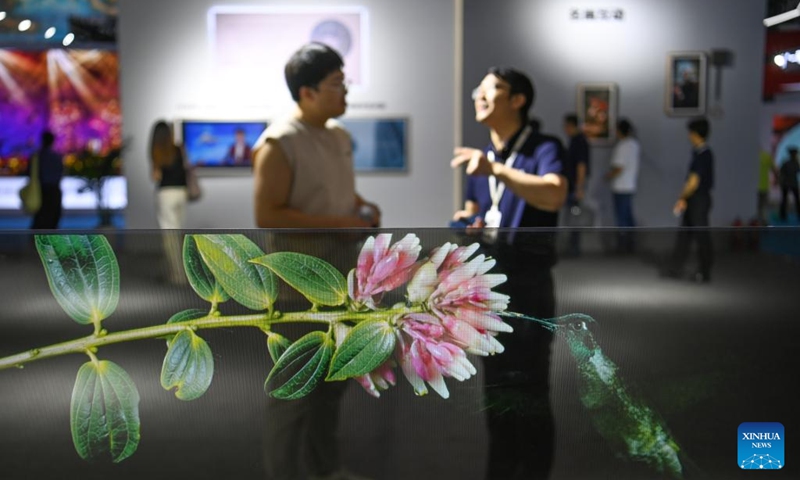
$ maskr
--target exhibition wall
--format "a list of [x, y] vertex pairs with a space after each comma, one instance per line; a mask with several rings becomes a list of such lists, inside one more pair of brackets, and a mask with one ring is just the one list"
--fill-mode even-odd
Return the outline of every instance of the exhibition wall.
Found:
[[[755, 209], [756, 160], [759, 145], [768, 142], [771, 111], [792, 109], [781, 104], [763, 104], [760, 99], [764, 45], [763, 2], [708, 0], [699, 5], [683, 0], [671, 5], [623, 0], [613, 3], [591, 0], [570, 6], [554, 0], [532, 2], [509, 0], [496, 5], [482, 0], [444, 0], [393, 5], [385, 1], [292, 3], [175, 0], [166, 4], [150, 1], [121, 0], [118, 43], [124, 138], [129, 141], [124, 171], [128, 184], [127, 227], [155, 228], [154, 198], [146, 151], [150, 127], [159, 117], [170, 120], [271, 121], [285, 114], [293, 106], [279, 72], [287, 54], [268, 42], [268, 33], [247, 43], [236, 43], [229, 24], [213, 21], [213, 12], [312, 12], [322, 10], [360, 12], [358, 62], [345, 58], [358, 71], [347, 71], [356, 81], [347, 98], [350, 104], [346, 119], [405, 119], [403, 168], [358, 172], [358, 192], [382, 206], [384, 226], [443, 226], [450, 217], [461, 186], [447, 164], [455, 142], [480, 147], [488, 142], [487, 130], [474, 122], [469, 92], [492, 64], [514, 65], [532, 74], [539, 94], [532, 113], [544, 121], [544, 131], [561, 136], [562, 114], [576, 110], [576, 93], [581, 83], [613, 83], [617, 90], [618, 114], [633, 121], [642, 144], [643, 162], [635, 213], [642, 226], [676, 225], [670, 209], [684, 178], [690, 152], [685, 127], [688, 116], [672, 116], [665, 107], [668, 57], [672, 52], [730, 52], [726, 66], [716, 68], [708, 55], [705, 108], [712, 121], [711, 145], [718, 161], [712, 225], [727, 225], [735, 216], [750, 217]], [[204, 198], [189, 208], [188, 228], [253, 227], [252, 177], [241, 168], [233, 174], [214, 174], [202, 178]], [[595, 225], [611, 225], [610, 194], [601, 177], [609, 162], [611, 145], [594, 146], [591, 202], [599, 211]], [[463, 73], [458, 60], [463, 47]], [[219, 55], [225, 45], [230, 56]], [[463, 27], [458, 9], [463, 8]]]
[[[513, 65], [532, 74], [538, 93], [532, 113], [543, 121], [544, 131], [561, 136], [563, 113], [576, 110], [576, 94], [578, 83], [614, 82], [618, 87], [618, 114], [629, 119], [636, 126], [643, 154], [634, 212], [640, 224], [648, 226], [675, 226], [678, 222], [671, 211], [683, 183], [691, 154], [686, 129], [687, 117], [668, 116], [665, 109], [667, 59], [671, 52], [729, 50], [732, 64], [721, 69], [719, 102], [716, 98], [717, 69], [708, 61], [707, 105], [713, 131], [709, 142], [716, 158], [716, 180], [711, 225], [728, 225], [737, 214], [749, 219], [755, 212], [761, 100], [762, 70], [765, 31], [761, 23], [765, 10], [765, 3], [748, 0], [705, 0], [701, 2], [678, 0], [668, 2], [632, 0], [564, 2], [559, 0], [508, 0], [500, 3], [487, 0], [464, 0], [464, 91], [478, 84], [490, 65]], [[601, 176], [608, 167], [611, 146], [592, 148], [591, 194], [601, 213], [596, 222], [613, 226], [610, 191]], [[473, 102], [465, 95], [463, 137], [465, 142], [479, 146], [488, 140], [485, 128], [470, 120]], [[594, 19], [585, 18], [588, 11], [595, 12]], [[613, 18], [618, 9], [623, 18]], [[603, 10], [609, 18], [600, 18]]]
[[[455, 27], [454, 2], [414, 0], [399, 3], [376, 0], [353, 2], [286, 2], [197, 0], [121, 0], [118, 30], [118, 48], [121, 64], [121, 95], [125, 138], [131, 140], [125, 166], [129, 200], [125, 224], [131, 228], [156, 228], [154, 188], [150, 178], [147, 150], [151, 125], [159, 118], [174, 120], [274, 120], [290, 112], [293, 104], [282, 79], [282, 67], [291, 52], [266, 42], [270, 36], [253, 23], [234, 28], [218, 19], [213, 21], [215, 12], [242, 13], [249, 21], [260, 15], [306, 13], [328, 9], [334, 15], [361, 14], [360, 29], [353, 35], [353, 48], [361, 47], [360, 57], [344, 56], [348, 66], [358, 61], [360, 69], [346, 72], [355, 82], [349, 92], [347, 118], [374, 118], [399, 117], [408, 119], [406, 168], [402, 171], [358, 173], [356, 187], [362, 196], [381, 205], [384, 226], [445, 226], [453, 212], [454, 175], [449, 165], [454, 139], [454, 49]], [[232, 175], [202, 176], [203, 200], [189, 206], [187, 228], [246, 228], [255, 226], [253, 212], [253, 183], [248, 171]], [[264, 38], [237, 39], [231, 37], [247, 28]]]

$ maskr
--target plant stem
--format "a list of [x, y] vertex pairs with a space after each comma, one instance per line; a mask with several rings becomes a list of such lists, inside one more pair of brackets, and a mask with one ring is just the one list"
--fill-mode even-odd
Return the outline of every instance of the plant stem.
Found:
[[182, 330], [189, 328], [196, 330], [218, 328], [243, 327], [267, 328], [271, 325], [306, 322], [330, 325], [343, 321], [357, 322], [373, 318], [388, 318], [399, 314], [416, 311], [417, 308], [404, 308], [371, 312], [332, 311], [328, 312], [296, 312], [272, 315], [265, 313], [222, 317], [209, 315], [189, 321], [146, 327], [107, 334], [95, 334], [61, 343], [33, 349], [0, 359], [0, 370], [16, 367], [20, 368], [26, 363], [67, 354], [91, 352], [102, 346], [138, 340], [157, 338], [176, 334]]

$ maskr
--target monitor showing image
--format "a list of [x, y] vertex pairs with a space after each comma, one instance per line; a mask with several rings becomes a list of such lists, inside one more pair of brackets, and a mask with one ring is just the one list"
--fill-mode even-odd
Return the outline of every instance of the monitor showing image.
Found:
[[349, 132], [352, 138], [354, 165], [356, 171], [406, 171], [408, 166], [408, 150], [407, 146], [408, 126], [408, 120], [404, 118], [344, 118], [339, 120]]
[[234, 167], [252, 167], [251, 151], [254, 144], [267, 126], [267, 121], [195, 121], [183, 120], [181, 124], [182, 140], [189, 164], [196, 167], [205, 168]]

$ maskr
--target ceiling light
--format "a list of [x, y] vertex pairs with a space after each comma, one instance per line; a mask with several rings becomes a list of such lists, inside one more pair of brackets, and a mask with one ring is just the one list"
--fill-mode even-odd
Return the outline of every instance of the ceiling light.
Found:
[[65, 46], [69, 46], [74, 40], [74, 34], [72, 33], [68, 33], [64, 38], [62, 42], [63, 45]]
[[796, 8], [787, 12], [764, 19], [763, 23], [765, 27], [769, 27], [800, 17], [800, 3]]
[[26, 31], [30, 28], [32, 24], [31, 20], [27, 19], [20, 21], [19, 25], [18, 26], [19, 31]]
[[6, 17], [6, 12], [4, 11], [0, 11], [0, 21], [4, 20]]
[[51, 38], [55, 35], [56, 31], [56, 28], [54, 27], [49, 27], [44, 34], [44, 36], [46, 39], [50, 39]]
[[776, 55], [773, 60], [775, 64], [776, 65], [781, 68], [785, 68], [786, 67], [788, 62], [787, 61], [783, 54], [779, 55]]

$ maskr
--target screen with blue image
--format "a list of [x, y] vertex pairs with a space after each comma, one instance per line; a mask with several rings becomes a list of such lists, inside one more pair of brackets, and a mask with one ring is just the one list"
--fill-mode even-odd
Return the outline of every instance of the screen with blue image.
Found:
[[203, 168], [232, 167], [251, 167], [251, 149], [267, 125], [266, 121], [187, 121], [182, 121], [182, 137], [188, 161], [190, 165]]
[[407, 145], [408, 123], [406, 119], [400, 118], [348, 118], [339, 120], [349, 132], [353, 143], [353, 149], [354, 167], [356, 171], [402, 171], [407, 169], [408, 160], [407, 155]]

